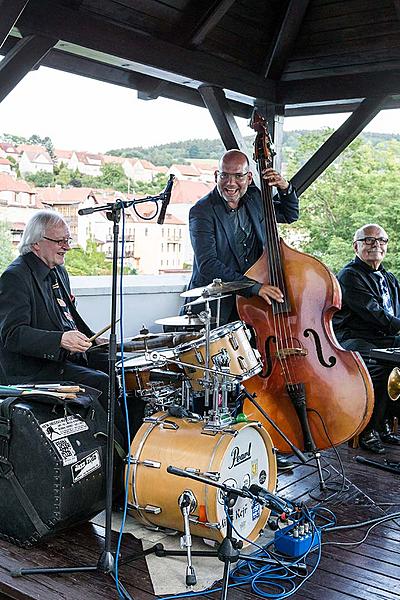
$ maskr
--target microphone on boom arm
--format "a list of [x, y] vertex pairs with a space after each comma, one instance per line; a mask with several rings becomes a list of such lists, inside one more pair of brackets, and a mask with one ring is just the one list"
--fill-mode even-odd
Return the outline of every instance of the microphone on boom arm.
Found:
[[175, 176], [172, 174], [170, 174], [168, 182], [162, 195], [163, 198], [160, 213], [157, 222], [160, 226], [164, 223], [166, 212], [171, 196], [173, 184]]

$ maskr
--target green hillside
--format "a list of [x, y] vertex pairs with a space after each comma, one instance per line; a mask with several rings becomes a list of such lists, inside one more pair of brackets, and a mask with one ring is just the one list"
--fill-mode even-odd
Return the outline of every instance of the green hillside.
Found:
[[[137, 147], [107, 150], [107, 154], [116, 155], [114, 156], [134, 157], [148, 160], [156, 165], [163, 165], [170, 166], [175, 163], [183, 163], [188, 162], [191, 158], [218, 159], [224, 151], [224, 147], [220, 139], [215, 139], [209, 140], [205, 139], [193, 139], [189, 140], [148, 147], [149, 148]], [[301, 136], [308, 132], [305, 130], [296, 130], [292, 131], [284, 132], [283, 141], [283, 159], [285, 163], [292, 154], [297, 151]], [[400, 135], [396, 134], [368, 133], [362, 133], [359, 137], [373, 145], [384, 144], [392, 140], [400, 141]], [[245, 137], [246, 144], [251, 155], [252, 150], [253, 136]]]

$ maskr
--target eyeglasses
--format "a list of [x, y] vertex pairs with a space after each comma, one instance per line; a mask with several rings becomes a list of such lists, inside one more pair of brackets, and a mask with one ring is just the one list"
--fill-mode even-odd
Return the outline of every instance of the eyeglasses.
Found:
[[66, 245], [71, 245], [73, 241], [73, 238], [69, 237], [67, 238], [57, 239], [59, 240], [53, 239], [45, 236], [41, 236], [44, 237], [42, 238], [47, 240], [58, 244], [59, 247], [62, 247]]
[[367, 236], [369, 237], [360, 238], [355, 241], [359, 242], [363, 242], [367, 245], [371, 246], [375, 244], [375, 242], [377, 242], [381, 245], [386, 245], [388, 242], [388, 238]]
[[220, 180], [224, 181], [228, 181], [231, 177], [233, 178], [237, 181], [243, 181], [248, 174], [248, 171], [244, 173], [234, 173], [234, 174], [223, 172], [218, 172], [218, 176]]

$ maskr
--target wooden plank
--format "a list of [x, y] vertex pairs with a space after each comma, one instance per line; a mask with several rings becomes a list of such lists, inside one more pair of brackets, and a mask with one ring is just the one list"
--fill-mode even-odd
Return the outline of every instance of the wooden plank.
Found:
[[28, 2], [28, 0], [14, 0], [11, 2], [8, 0], [0, 0], [0, 13], [1, 17], [0, 24], [0, 48], [1, 48], [5, 40], [21, 14]]
[[36, 66], [54, 45], [56, 41], [55, 39], [32, 35], [21, 39], [7, 55], [0, 64], [0, 102], [4, 99], [29, 71]]
[[[116, 53], [121, 62], [120, 67], [128, 61], [146, 66], [146, 72], [151, 73], [150, 68], [163, 71], [163, 79], [176, 81], [176, 77], [183, 79], [180, 83], [186, 78], [238, 91], [249, 95], [270, 98], [274, 96], [275, 86], [272, 82], [268, 82], [244, 69], [198, 51], [188, 50], [174, 44], [159, 40], [156, 45], [153, 39], [144, 33], [135, 31], [134, 34], [128, 29], [94, 19], [82, 13], [77, 21], [75, 12], [59, 5], [49, 4], [44, 1], [32, 8], [29, 4], [18, 23], [31, 31], [44, 35], [48, 32], [66, 41], [104, 54], [104, 62], [107, 62], [107, 55], [115, 62]], [[130, 68], [135, 71], [135, 64], [131, 64]]]

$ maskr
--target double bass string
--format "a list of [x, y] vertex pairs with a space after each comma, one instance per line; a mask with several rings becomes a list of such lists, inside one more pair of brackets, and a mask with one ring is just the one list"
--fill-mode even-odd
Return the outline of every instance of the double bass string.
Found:
[[[256, 159], [260, 177], [262, 192], [264, 215], [267, 233], [266, 246], [268, 254], [271, 285], [281, 288], [287, 300], [287, 291], [284, 280], [280, 252], [279, 236], [276, 224], [273, 218], [273, 206], [272, 193], [269, 185], [262, 177], [263, 167], [272, 167], [272, 163], [271, 154], [265, 143], [265, 138], [268, 134], [264, 127], [264, 138], [262, 133], [258, 131], [259, 140], [255, 141], [256, 149]], [[290, 322], [288, 318], [288, 327], [284, 319], [279, 310], [275, 311], [275, 306], [273, 303], [271, 306], [277, 350], [277, 357], [282, 369], [285, 380], [288, 386], [295, 380], [293, 374], [291, 374], [291, 361], [288, 361], [285, 354], [285, 349], [293, 348], [293, 336]], [[258, 143], [261, 147], [257, 148]]]

